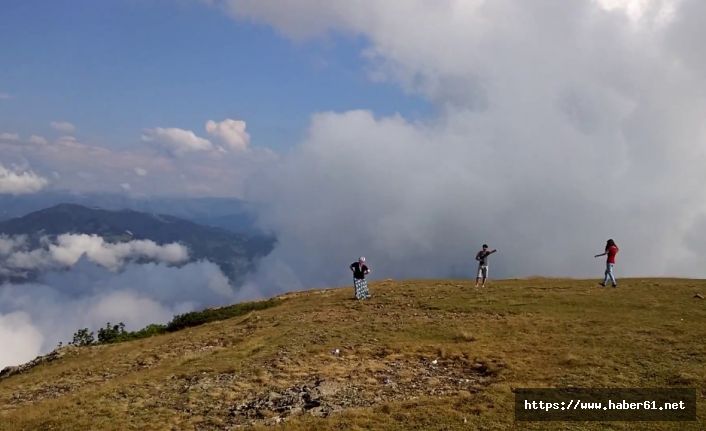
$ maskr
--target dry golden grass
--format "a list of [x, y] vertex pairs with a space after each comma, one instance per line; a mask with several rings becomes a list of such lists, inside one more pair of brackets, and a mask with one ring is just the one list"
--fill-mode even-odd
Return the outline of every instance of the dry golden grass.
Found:
[[[324, 419], [306, 415], [289, 417], [283, 425], [267, 426], [258, 421], [253, 429], [391, 429], [446, 430], [462, 429], [583, 430], [705, 430], [706, 348], [706, 301], [693, 298], [695, 292], [706, 292], [706, 281], [675, 279], [622, 279], [620, 289], [599, 289], [593, 281], [531, 278], [522, 280], [495, 281], [490, 288], [475, 289], [471, 282], [455, 280], [388, 281], [370, 284], [374, 299], [362, 303], [351, 300], [352, 288], [300, 292], [284, 295], [281, 305], [244, 316], [134, 342], [88, 348], [81, 353], [0, 381], [0, 430], [40, 429], [173, 430], [230, 429], [244, 421], [232, 413], [234, 407], [263, 393], [299, 385], [317, 376], [341, 388], [354, 388], [360, 401]], [[569, 387], [646, 387], [691, 386], [697, 388], [699, 421], [686, 423], [568, 423], [514, 423], [512, 389], [518, 387]], [[388, 391], [387, 375], [394, 379], [398, 389]]]

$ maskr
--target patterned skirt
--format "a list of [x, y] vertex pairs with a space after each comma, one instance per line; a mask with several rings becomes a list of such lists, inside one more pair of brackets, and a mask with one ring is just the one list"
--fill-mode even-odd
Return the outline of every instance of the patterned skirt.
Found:
[[359, 300], [365, 299], [370, 297], [368, 289], [367, 280], [363, 279], [354, 279], [355, 297]]

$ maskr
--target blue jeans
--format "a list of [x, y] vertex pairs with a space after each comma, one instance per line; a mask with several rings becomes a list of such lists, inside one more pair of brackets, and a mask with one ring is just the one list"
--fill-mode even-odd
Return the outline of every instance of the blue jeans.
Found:
[[614, 264], [612, 263], [607, 263], [606, 265], [606, 269], [605, 271], [603, 284], [605, 285], [609, 278], [611, 281], [613, 286], [616, 286], [617, 284], [614, 274], [613, 270], [614, 268]]

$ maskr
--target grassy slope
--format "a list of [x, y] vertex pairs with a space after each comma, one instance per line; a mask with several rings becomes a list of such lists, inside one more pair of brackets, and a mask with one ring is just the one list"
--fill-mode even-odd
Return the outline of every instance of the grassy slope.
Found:
[[[288, 418], [286, 429], [571, 429], [660, 429], [689, 430], [706, 429], [706, 343], [706, 301], [692, 298], [695, 292], [706, 293], [706, 280], [624, 279], [619, 289], [598, 289], [593, 281], [532, 279], [494, 282], [491, 288], [474, 289], [469, 281], [386, 281], [371, 284], [372, 301], [361, 303], [349, 299], [353, 289], [335, 289], [287, 294], [281, 305], [241, 317], [138, 341], [91, 348], [0, 382], [0, 430], [33, 429], [225, 429], [247, 422], [232, 413], [233, 407], [262, 393], [303, 384], [317, 376], [338, 386], [339, 392], [355, 392], [351, 406], [323, 420], [307, 415]], [[645, 387], [697, 386], [699, 423], [514, 423], [512, 387], [565, 386]], [[332, 348], [341, 348], [341, 356], [331, 355]], [[437, 358], [438, 367], [429, 363]]]

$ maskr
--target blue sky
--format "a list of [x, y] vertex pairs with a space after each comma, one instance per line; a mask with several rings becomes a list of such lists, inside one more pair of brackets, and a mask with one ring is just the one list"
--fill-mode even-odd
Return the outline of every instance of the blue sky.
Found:
[[143, 145], [139, 140], [142, 129], [160, 126], [200, 130], [207, 119], [235, 118], [245, 120], [254, 145], [280, 150], [300, 140], [313, 112], [366, 108], [384, 116], [398, 112], [409, 118], [428, 116], [432, 109], [423, 99], [408, 95], [395, 85], [374, 83], [369, 80], [361, 54], [366, 45], [364, 38], [332, 35], [305, 42], [292, 42], [269, 26], [233, 20], [216, 8], [200, 2], [59, 0], [55, 1], [5, 0], [0, 7], [0, 92], [10, 95], [12, 99], [0, 100], [0, 132], [51, 135], [50, 122], [58, 119], [75, 124], [82, 140], [109, 148], [127, 148]]

